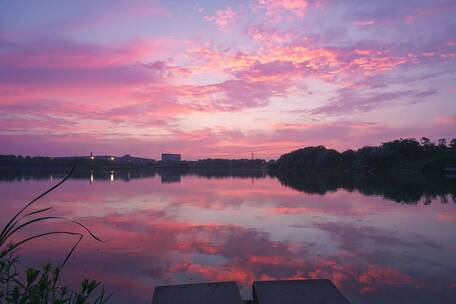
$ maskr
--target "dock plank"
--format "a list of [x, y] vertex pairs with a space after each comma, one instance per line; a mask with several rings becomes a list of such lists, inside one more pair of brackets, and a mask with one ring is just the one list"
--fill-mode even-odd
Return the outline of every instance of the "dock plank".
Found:
[[295, 280], [273, 281], [260, 281], [254, 282], [252, 291], [255, 304], [349, 304], [348, 300], [343, 295], [330, 280], [321, 279], [319, 280]]
[[241, 298], [237, 284], [234, 282], [218, 282], [214, 283], [203, 283], [179, 285], [163, 286], [159, 286], [155, 287], [153, 297], [152, 304], [215, 304], [213, 303], [222, 304], [242, 304], [243, 302]]

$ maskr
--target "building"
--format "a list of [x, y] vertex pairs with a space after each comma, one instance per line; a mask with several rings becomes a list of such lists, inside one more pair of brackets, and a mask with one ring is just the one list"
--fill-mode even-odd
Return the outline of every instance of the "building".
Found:
[[173, 154], [167, 153], [163, 153], [161, 156], [161, 160], [164, 161], [181, 161], [181, 155], [179, 154]]

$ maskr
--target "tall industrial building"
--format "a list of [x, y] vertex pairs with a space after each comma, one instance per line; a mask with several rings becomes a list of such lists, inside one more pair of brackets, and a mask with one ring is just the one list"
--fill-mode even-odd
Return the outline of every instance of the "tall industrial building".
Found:
[[173, 154], [167, 153], [163, 153], [161, 156], [161, 160], [164, 161], [181, 161], [181, 155], [179, 154]]

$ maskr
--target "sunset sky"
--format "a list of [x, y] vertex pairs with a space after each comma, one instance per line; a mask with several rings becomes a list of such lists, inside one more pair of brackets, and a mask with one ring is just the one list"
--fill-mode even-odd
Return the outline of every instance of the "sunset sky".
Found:
[[181, 153], [184, 159], [215, 157], [237, 158], [254, 156], [271, 159], [299, 147], [319, 144], [338, 149], [354, 148], [402, 137], [456, 138], [456, 1], [401, 1], [261, 0], [239, 1], [24, 1], [0, 0], [0, 154], [48, 155], [53, 156], [97, 154], [132, 155], [156, 158], [163, 152]]

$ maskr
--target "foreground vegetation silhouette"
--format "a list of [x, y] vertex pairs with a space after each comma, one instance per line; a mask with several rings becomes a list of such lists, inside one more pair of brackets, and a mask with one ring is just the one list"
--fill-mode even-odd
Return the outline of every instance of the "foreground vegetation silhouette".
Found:
[[[32, 211], [28, 211], [33, 204], [68, 180], [76, 168], [74, 163], [71, 171], [63, 180], [34, 199], [13, 216], [3, 228], [0, 233], [0, 303], [17, 304], [41, 304], [45, 303], [60, 304], [66, 303], [73, 304], [93, 303], [98, 304], [106, 303], [112, 295], [105, 295], [104, 286], [93, 280], [83, 279], [79, 291], [73, 291], [61, 284], [61, 272], [78, 245], [84, 237], [83, 233], [71, 231], [51, 231], [30, 236], [14, 243], [9, 240], [25, 228], [45, 221], [54, 220], [66, 221], [78, 226], [84, 230], [94, 239], [101, 242], [102, 241], [85, 226], [79, 222], [56, 216], [48, 216], [47, 212], [53, 207], [44, 208]], [[58, 234], [76, 237], [76, 241], [65, 257], [62, 263], [56, 265], [46, 264], [40, 270], [29, 268], [23, 274], [19, 270], [20, 258], [19, 254], [20, 246], [30, 241], [44, 237]]]

